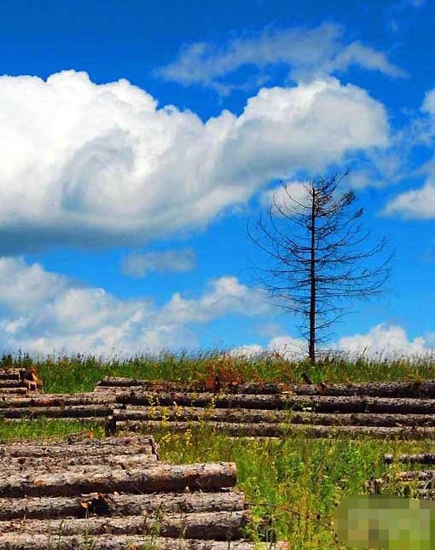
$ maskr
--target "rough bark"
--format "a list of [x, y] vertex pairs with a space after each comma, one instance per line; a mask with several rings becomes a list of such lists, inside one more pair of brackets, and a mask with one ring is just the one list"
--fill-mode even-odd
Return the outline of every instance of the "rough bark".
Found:
[[24, 395], [28, 394], [28, 390], [26, 387], [16, 386], [17, 387], [3, 388], [5, 387], [0, 388], [0, 404], [3, 399], [7, 399], [11, 396], [18, 395]]
[[184, 406], [226, 408], [239, 408], [277, 410], [290, 409], [299, 411], [304, 410], [313, 412], [346, 413], [396, 413], [435, 414], [435, 401], [431, 399], [408, 399], [380, 398], [356, 396], [317, 396], [275, 395], [220, 394], [204, 393], [161, 393], [157, 395], [150, 392], [131, 393], [119, 394], [115, 396], [117, 402], [125, 405], [166, 406]]
[[0, 520], [6, 520], [17, 519], [25, 517], [29, 519], [42, 519], [66, 517], [83, 517], [87, 515], [110, 516], [116, 515], [125, 516], [140, 516], [146, 513], [154, 513], [158, 511], [165, 513], [196, 513], [226, 511], [239, 511], [245, 509], [245, 497], [243, 493], [232, 491], [207, 493], [197, 492], [188, 493], [122, 494], [124, 495], [96, 493], [73, 498], [69, 497], [44, 497], [4, 498], [0, 499]]
[[94, 492], [123, 492], [142, 493], [182, 491], [186, 489], [212, 492], [227, 487], [233, 487], [236, 482], [236, 467], [234, 463], [208, 463], [210, 464], [172, 465], [162, 464], [140, 469], [132, 469], [127, 471], [115, 469], [108, 467], [87, 467], [68, 472], [49, 474], [24, 475], [0, 473], [0, 497], [47, 496], [72, 496]]
[[374, 438], [416, 439], [435, 439], [435, 428], [411, 427], [354, 426], [337, 426], [289, 424], [255, 423], [250, 424], [215, 422], [169, 422], [165, 424], [160, 421], [129, 421], [117, 423], [117, 428], [121, 430], [142, 432], [162, 429], [172, 432], [183, 432], [190, 429], [207, 429], [230, 436], [247, 437], [265, 437], [302, 436], [308, 438], [341, 437], [357, 438], [361, 436], [368, 436]]
[[396, 479], [403, 481], [412, 480], [417, 480], [422, 481], [431, 480], [435, 478], [435, 470], [421, 470], [417, 471], [408, 471], [402, 472], [395, 474]]
[[20, 381], [21, 379], [21, 372], [23, 372], [19, 369], [1, 369], [0, 367], [0, 380], [16, 380]]
[[115, 402], [115, 396], [107, 395], [99, 395], [92, 392], [87, 393], [65, 394], [52, 394], [34, 395], [27, 397], [16, 397], [12, 396], [6, 399], [0, 399], [0, 410], [4, 408], [31, 407], [59, 407], [72, 406], [95, 405], [108, 405], [111, 403]]
[[34, 418], [42, 417], [51, 418], [99, 418], [111, 415], [112, 411], [112, 407], [105, 405], [98, 405], [86, 404], [84, 405], [55, 407], [57, 406], [29, 407], [21, 407], [17, 408], [13, 407], [7, 408], [0, 408], [0, 418], [11, 419]]
[[[33, 473], [37, 471], [41, 471], [51, 472], [65, 470], [70, 470], [74, 467], [88, 465], [110, 466], [118, 469], [137, 468], [158, 461], [158, 457], [154, 453], [127, 455], [119, 455], [109, 454], [91, 455], [80, 453], [67, 458], [61, 454], [54, 457], [31, 457], [9, 458], [3, 458], [0, 467], [0, 473], [4, 471], [17, 473], [29, 470]], [[82, 451], [87, 450], [82, 447]]]
[[[230, 544], [226, 541], [207, 541], [192, 539], [176, 539], [161, 537], [113, 535], [102, 535], [92, 540], [91, 550], [121, 550], [145, 548], [155, 550], [289, 550], [289, 544], [283, 540], [274, 544], [268, 543], [262, 543], [258, 544], [244, 540], [234, 541]], [[45, 550], [53, 549], [53, 538], [48, 535], [16, 534], [6, 534], [0, 537], [0, 550], [36, 550], [34, 549]], [[62, 550], [84, 550], [89, 548], [89, 537], [70, 536], [72, 537], [62, 537], [61, 544]]]
[[15, 387], [19, 387], [23, 385], [21, 381], [20, 380], [12, 379], [0, 378], [0, 389], [7, 388]]
[[0, 532], [6, 533], [11, 532], [42, 534], [51, 533], [56, 539], [60, 536], [83, 535], [93, 536], [106, 534], [123, 535], [156, 535], [175, 538], [181, 537], [208, 540], [236, 540], [242, 538], [242, 531], [248, 524], [251, 519], [251, 512], [245, 511], [183, 514], [172, 515], [156, 514], [149, 516], [134, 516], [103, 518], [99, 517], [91, 517], [83, 519], [71, 518], [55, 520], [16, 520], [0, 522]]
[[392, 464], [393, 462], [410, 463], [431, 464], [435, 464], [435, 453], [417, 453], [415, 454], [402, 454], [396, 457], [392, 454], [384, 454], [384, 462], [387, 464]]
[[[128, 389], [136, 390], [139, 389], [146, 391], [166, 391], [189, 392], [205, 392], [210, 391], [205, 384], [200, 382], [190, 383], [184, 383], [176, 381], [157, 381], [118, 377], [104, 377], [96, 386], [94, 391], [98, 392], [103, 391], [118, 390], [120, 391]], [[260, 394], [273, 394], [280, 393], [290, 387], [282, 383], [266, 383], [247, 383], [235, 384], [231, 386], [231, 393]]]
[[157, 420], [164, 422], [181, 421], [193, 421], [204, 422], [215, 421], [237, 423], [276, 423], [326, 425], [334, 426], [338, 425], [365, 426], [435, 426], [435, 415], [399, 414], [389, 414], [345, 413], [341, 414], [327, 413], [318, 413], [245, 409], [228, 410], [224, 409], [212, 409], [181, 407], [174, 407], [170, 409], [153, 407], [131, 408], [127, 407], [126, 409], [115, 409], [112, 416], [117, 422], [138, 420], [142, 421]]

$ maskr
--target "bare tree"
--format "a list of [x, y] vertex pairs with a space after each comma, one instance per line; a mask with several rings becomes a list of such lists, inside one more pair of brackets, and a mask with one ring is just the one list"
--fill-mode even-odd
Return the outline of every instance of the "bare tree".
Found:
[[384, 293], [384, 284], [389, 276], [391, 255], [377, 263], [377, 257], [386, 250], [386, 238], [370, 245], [370, 232], [362, 225], [363, 208], [355, 208], [356, 195], [353, 191], [339, 192], [339, 185], [348, 174], [348, 170], [344, 174], [314, 180], [304, 185], [303, 193], [295, 195], [286, 184], [282, 184], [282, 189], [273, 195], [266, 219], [261, 215], [254, 228], [248, 227], [248, 235], [257, 246], [268, 254], [269, 265], [259, 270], [261, 284], [268, 293], [273, 303], [301, 317], [300, 331], [303, 338], [307, 341], [310, 362], [315, 363], [317, 347], [331, 337], [331, 328], [344, 314], [353, 300], [369, 298]]

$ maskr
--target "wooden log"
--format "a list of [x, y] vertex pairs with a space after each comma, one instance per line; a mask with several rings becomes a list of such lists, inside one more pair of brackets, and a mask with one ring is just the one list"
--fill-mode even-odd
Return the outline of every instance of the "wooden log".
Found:
[[[91, 550], [123, 550], [137, 548], [151, 548], [155, 550], [289, 550], [289, 543], [285, 541], [279, 541], [273, 544], [269, 543], [255, 543], [244, 540], [234, 541], [230, 544], [226, 541], [221, 541], [190, 539], [175, 539], [167, 537], [116, 535], [101, 535], [92, 539]], [[46, 534], [5, 534], [0, 537], [0, 550], [36, 550], [50, 550], [57, 541], [53, 541], [53, 537]], [[61, 550], [83, 550], [88, 549], [90, 544], [89, 537], [77, 536], [71, 536], [61, 538]]]
[[274, 395], [223, 394], [201, 393], [163, 393], [155, 394], [151, 392], [139, 391], [134, 392], [115, 394], [116, 402], [126, 405], [165, 406], [186, 406], [224, 408], [273, 409], [277, 410], [290, 409], [299, 411], [303, 410], [312, 412], [333, 413], [396, 413], [435, 414], [435, 400], [429, 399], [408, 399], [380, 398], [353, 396], [340, 397], [318, 396], [302, 396], [278, 394]]
[[435, 470], [420, 470], [416, 471], [410, 471], [400, 472], [395, 474], [395, 478], [402, 481], [414, 480], [425, 481], [435, 479]]
[[23, 395], [23, 396], [28, 394], [28, 390], [27, 387], [17, 386], [16, 387], [4, 388], [0, 388], [0, 400], [1, 402], [3, 396], [6, 399], [11, 396], [17, 395]]
[[0, 522], [0, 533], [13, 532], [39, 534], [51, 533], [56, 539], [60, 536], [82, 535], [86, 534], [90, 537], [106, 534], [123, 535], [141, 535], [158, 534], [159, 536], [177, 538], [182, 537], [206, 540], [236, 540], [242, 538], [242, 532], [246, 527], [251, 519], [251, 511], [244, 510], [242, 511], [228, 512], [196, 513], [168, 515], [158, 513], [150, 516], [133, 516], [104, 518], [100, 517], [90, 517], [83, 519], [72, 518], [53, 520], [13, 520]]
[[115, 396], [107, 395], [99, 395], [92, 392], [88, 393], [64, 394], [44, 394], [30, 395], [27, 397], [2, 396], [0, 400], [0, 409], [4, 408], [33, 407], [59, 407], [72, 406], [95, 405], [108, 405], [115, 402]]
[[20, 381], [22, 377], [21, 374], [22, 370], [18, 369], [1, 369], [0, 367], [0, 380], [15, 380]]
[[[54, 457], [34, 457], [2, 458], [0, 465], [0, 473], [3, 471], [11, 473], [22, 472], [26, 470], [32, 471], [32, 474], [37, 471], [41, 472], [52, 472], [64, 470], [71, 470], [74, 466], [95, 465], [95, 464], [125, 469], [130, 468], [139, 468], [140, 466], [158, 461], [158, 457], [154, 454], [150, 452], [144, 454], [125, 455], [109, 454], [102, 454], [98, 455], [92, 454], [78, 454], [68, 457], [61, 454]], [[87, 449], [82, 448], [83, 452]]]
[[167, 422], [166, 424], [161, 421], [122, 421], [117, 423], [117, 429], [136, 432], [146, 431], [165, 430], [172, 432], [181, 432], [191, 429], [208, 429], [218, 433], [242, 437], [283, 437], [302, 436], [308, 438], [341, 437], [357, 438], [363, 436], [374, 438], [391, 438], [417, 440], [426, 439], [435, 439], [435, 428], [413, 427], [352, 426], [335, 426], [264, 423], [254, 423], [206, 422]]
[[435, 415], [399, 414], [336, 413], [320, 413], [298, 412], [280, 410], [276, 411], [255, 409], [234, 409], [234, 410], [187, 407], [132, 407], [128, 406], [124, 409], [114, 409], [113, 418], [117, 421], [139, 421], [158, 420], [166, 422], [177, 421], [214, 421], [238, 423], [277, 423], [326, 425], [381, 426], [435, 426]]
[[207, 464], [175, 465], [159, 464], [140, 469], [122, 470], [107, 467], [86, 467], [81, 470], [77, 469], [73, 471], [50, 474], [21, 475], [17, 474], [9, 475], [0, 472], [0, 497], [47, 496], [73, 496], [85, 493], [98, 492], [138, 492], [149, 493], [161, 491], [167, 492], [188, 490], [199, 490], [211, 492], [227, 487], [233, 487], [236, 482], [236, 467], [234, 463], [211, 463]]
[[[190, 383], [184, 383], [176, 381], [161, 381], [119, 377], [106, 377], [96, 384], [94, 391], [98, 392], [102, 391], [119, 390], [124, 390], [129, 389], [134, 390], [139, 389], [147, 391], [157, 391], [198, 392], [205, 392], [210, 391], [205, 384], [200, 382]], [[273, 394], [280, 393], [290, 388], [290, 386], [282, 383], [236, 383], [231, 385], [228, 389], [233, 393], [258, 394]]]
[[10, 388], [19, 387], [23, 386], [21, 380], [0, 378], [0, 389], [6, 388]]
[[87, 405], [57, 407], [55, 406], [46, 407], [10, 408], [0, 408], [0, 418], [8, 419], [35, 418], [45, 417], [48, 418], [99, 418], [111, 415], [112, 411], [112, 407], [105, 405], [97, 405], [85, 404]]
[[384, 454], [384, 462], [387, 464], [392, 464], [393, 462], [408, 463], [433, 464], [435, 464], [435, 453], [416, 453], [414, 454], [402, 454], [396, 457], [392, 454]]
[[239, 511], [245, 509], [245, 497], [243, 493], [232, 491], [205, 493], [199, 492], [140, 494], [111, 494], [95, 493], [78, 497], [42, 497], [0, 498], [0, 520], [7, 520], [23, 518], [34, 519], [44, 519], [66, 517], [85, 517], [90, 515], [111, 516], [117, 515], [124, 516], [141, 516], [159, 511], [163, 513], [195, 513], [225, 511]]
[[140, 436], [132, 436], [117, 437], [101, 439], [93, 438], [85, 438], [80, 439], [73, 437], [63, 441], [43, 442], [39, 442], [29, 441], [17, 443], [17, 442], [0, 445], [0, 457], [4, 458], [9, 457], [75, 457], [79, 457], [85, 455], [97, 457], [103, 455], [123, 454], [124, 455], [147, 454], [158, 456], [158, 446], [153, 437], [148, 435]]

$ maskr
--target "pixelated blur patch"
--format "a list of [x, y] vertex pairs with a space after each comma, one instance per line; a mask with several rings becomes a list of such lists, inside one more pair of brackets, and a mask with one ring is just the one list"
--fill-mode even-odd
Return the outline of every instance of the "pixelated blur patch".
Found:
[[435, 501], [404, 498], [387, 495], [364, 495], [349, 497], [342, 501], [336, 509], [333, 520], [334, 529], [340, 541], [354, 548], [380, 548], [384, 550], [429, 550], [435, 548]]

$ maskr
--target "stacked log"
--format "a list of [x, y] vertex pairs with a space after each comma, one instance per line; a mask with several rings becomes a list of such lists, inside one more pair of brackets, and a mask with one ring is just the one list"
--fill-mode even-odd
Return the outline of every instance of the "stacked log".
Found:
[[42, 382], [35, 369], [0, 369], [0, 398], [11, 395], [25, 395], [29, 392], [42, 390]]
[[[61, 442], [31, 442], [7, 444], [0, 446], [0, 549], [52, 548], [54, 543], [66, 549], [87, 547], [116, 549], [141, 547], [145, 544], [164, 549], [181, 548], [196, 550], [225, 550], [231, 541], [230, 549], [254, 550], [255, 544], [243, 539], [244, 531], [252, 518], [243, 494], [234, 490], [236, 479], [236, 468], [234, 463], [216, 463], [173, 465], [159, 462], [158, 449], [152, 436], [138, 436], [134, 435], [100, 440], [91, 438], [66, 440]], [[277, 543], [280, 550], [287, 549], [286, 543]]]

